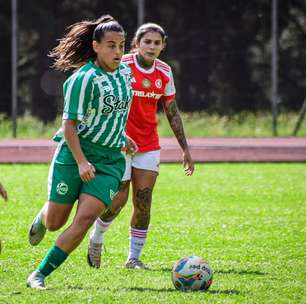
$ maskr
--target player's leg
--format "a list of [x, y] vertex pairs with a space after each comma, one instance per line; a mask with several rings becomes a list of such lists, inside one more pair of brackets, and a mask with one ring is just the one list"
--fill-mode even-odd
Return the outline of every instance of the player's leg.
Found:
[[30, 244], [34, 246], [40, 243], [45, 234], [46, 230], [54, 231], [62, 227], [66, 223], [74, 203], [78, 195], [80, 186], [82, 183], [78, 172], [78, 168], [76, 164], [63, 166], [53, 161], [49, 169], [48, 186], [48, 201], [34, 219], [29, 230], [28, 236]]
[[150, 215], [152, 199], [152, 193], [158, 174], [157, 172], [135, 168], [133, 168], [132, 171], [133, 204], [133, 212], [131, 220], [130, 229], [130, 242], [129, 253], [126, 265], [127, 268], [146, 268], [146, 266], [141, 262], [139, 258], [147, 238], [147, 236], [150, 220]]
[[59, 204], [48, 200], [42, 209], [34, 219], [31, 225], [28, 236], [30, 244], [34, 246], [38, 245], [43, 238], [45, 234], [46, 230], [53, 231], [57, 230], [63, 226], [66, 223], [72, 208], [74, 204]]
[[107, 232], [112, 222], [119, 214], [122, 209], [125, 205], [128, 199], [129, 191], [129, 187], [130, 181], [122, 181], [120, 187], [118, 194], [114, 198], [110, 207], [106, 209], [104, 213], [95, 221], [94, 227], [90, 235], [87, 258], [88, 264], [92, 267], [99, 268], [101, 264], [101, 257], [104, 240], [104, 233]]
[[107, 232], [110, 226], [113, 221], [119, 214], [122, 209], [125, 205], [128, 199], [129, 192], [129, 188], [131, 176], [131, 167], [132, 157], [129, 155], [125, 155], [125, 171], [120, 186], [119, 191], [114, 198], [111, 205], [97, 220], [91, 233], [88, 248], [87, 261], [90, 267], [100, 268], [101, 262], [101, 257], [104, 240], [104, 233]]
[[65, 261], [68, 256], [82, 241], [90, 227], [101, 213], [105, 210], [105, 204], [99, 199], [87, 193], [82, 193], [79, 198], [79, 205], [74, 219], [72, 223], [58, 238], [55, 243], [39, 266], [29, 277], [27, 281], [27, 286], [32, 288], [41, 289], [45, 288], [44, 279], [49, 275]]

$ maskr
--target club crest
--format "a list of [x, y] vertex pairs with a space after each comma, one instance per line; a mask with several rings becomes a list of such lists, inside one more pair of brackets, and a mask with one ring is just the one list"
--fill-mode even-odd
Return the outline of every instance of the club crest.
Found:
[[151, 82], [147, 79], [143, 79], [142, 82], [142, 87], [146, 89], [150, 88], [151, 86]]

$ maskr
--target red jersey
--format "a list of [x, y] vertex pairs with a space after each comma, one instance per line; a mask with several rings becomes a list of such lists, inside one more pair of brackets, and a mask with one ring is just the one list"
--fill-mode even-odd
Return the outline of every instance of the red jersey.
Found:
[[122, 62], [128, 64], [132, 71], [132, 80], [133, 98], [128, 118], [126, 130], [127, 135], [133, 139], [138, 146], [140, 152], [146, 152], [160, 149], [159, 140], [157, 129], [157, 107], [158, 101], [162, 99], [168, 101], [175, 99], [175, 87], [171, 69], [169, 65], [158, 59], [155, 59], [153, 66], [148, 70], [141, 68], [136, 59], [136, 54], [128, 54], [123, 56]]

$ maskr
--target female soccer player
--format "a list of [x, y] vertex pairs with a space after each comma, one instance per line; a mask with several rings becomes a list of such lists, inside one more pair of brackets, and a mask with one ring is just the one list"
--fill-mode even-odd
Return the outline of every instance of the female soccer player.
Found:
[[130, 181], [132, 182], [133, 194], [133, 212], [130, 225], [130, 245], [128, 258], [125, 264], [127, 268], [146, 268], [139, 258], [147, 237], [150, 220], [150, 214], [153, 189], [159, 172], [160, 152], [156, 115], [158, 101], [162, 104], [172, 129], [183, 151], [183, 163], [186, 175], [191, 176], [194, 170], [194, 166], [185, 137], [181, 118], [175, 100], [175, 88], [171, 68], [161, 60], [157, 59], [165, 46], [166, 35], [162, 27], [153, 23], [147, 23], [139, 27], [132, 42], [132, 54], [124, 55], [122, 61], [130, 66], [132, 73], [133, 100], [127, 124], [127, 133], [136, 143], [139, 149], [136, 154], [127, 157], [126, 171], [118, 194], [115, 198], [110, 208], [96, 221], [94, 229], [91, 234], [88, 250], [88, 262], [90, 266], [100, 268], [103, 233], [106, 232], [114, 218], [118, 215], [128, 198]]
[[48, 201], [33, 222], [29, 234], [29, 240], [32, 245], [37, 245], [42, 239], [46, 230], [57, 230], [65, 224], [72, 209], [74, 202], [78, 199], [78, 207], [72, 223], [57, 239], [55, 243], [37, 269], [29, 277], [27, 281], [28, 288], [45, 289], [44, 279], [65, 261], [69, 254], [81, 243], [89, 228], [110, 203], [117, 192], [125, 169], [125, 158], [121, 150], [126, 144], [125, 127], [132, 97], [131, 82], [131, 69], [121, 62], [125, 44], [125, 33], [121, 25], [110, 16], [106, 15], [95, 21], [83, 21], [70, 26], [68, 32], [51, 54], [55, 61], [54, 68], [64, 71], [80, 67], [64, 83], [63, 137], [59, 144], [50, 167], [48, 181]]

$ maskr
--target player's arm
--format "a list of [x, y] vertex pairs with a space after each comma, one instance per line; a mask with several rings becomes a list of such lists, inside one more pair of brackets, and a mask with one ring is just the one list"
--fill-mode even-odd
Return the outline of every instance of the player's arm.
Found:
[[178, 142], [181, 147], [183, 151], [183, 163], [185, 170], [186, 175], [192, 175], [194, 170], [194, 165], [189, 149], [185, 135], [182, 120], [175, 99], [171, 99], [173, 100], [162, 100], [163, 107], [170, 125]]
[[138, 147], [135, 141], [130, 137], [126, 135], [126, 153], [132, 155], [133, 155], [138, 151]]
[[0, 197], [1, 195], [6, 202], [8, 199], [7, 191], [6, 191], [4, 187], [0, 182]]
[[84, 154], [81, 148], [80, 141], [77, 133], [76, 128], [77, 121], [69, 119], [65, 119], [64, 121], [63, 119], [63, 130], [65, 138], [66, 141], [78, 165], [80, 177], [81, 177], [82, 181], [86, 182], [94, 178], [95, 176], [94, 171], [95, 173], [95, 169], [93, 165], [89, 163]]

